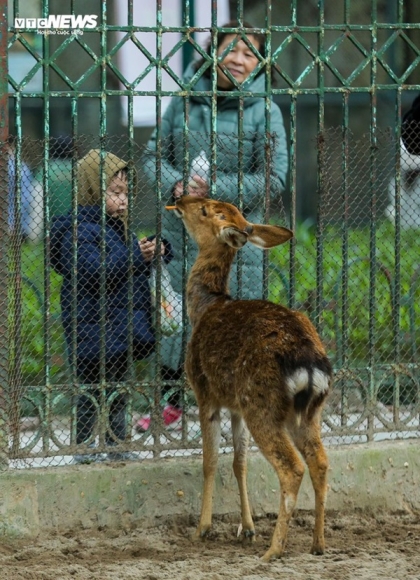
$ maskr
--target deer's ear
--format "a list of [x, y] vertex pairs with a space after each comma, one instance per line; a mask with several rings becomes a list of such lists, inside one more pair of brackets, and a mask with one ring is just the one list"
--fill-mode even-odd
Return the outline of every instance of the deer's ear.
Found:
[[238, 249], [242, 248], [246, 243], [249, 239], [247, 233], [240, 230], [234, 227], [226, 227], [221, 230], [220, 235], [220, 239], [227, 244], [233, 248]]
[[284, 243], [293, 237], [293, 232], [286, 228], [273, 225], [254, 225], [253, 223], [252, 232], [249, 234], [248, 241], [262, 249], [268, 249], [280, 245]]

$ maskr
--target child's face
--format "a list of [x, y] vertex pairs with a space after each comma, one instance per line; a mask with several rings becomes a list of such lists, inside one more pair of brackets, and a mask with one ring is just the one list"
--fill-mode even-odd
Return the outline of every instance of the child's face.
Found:
[[106, 191], [106, 212], [109, 216], [114, 217], [122, 216], [127, 212], [128, 206], [128, 186], [126, 173], [120, 171], [112, 178]]

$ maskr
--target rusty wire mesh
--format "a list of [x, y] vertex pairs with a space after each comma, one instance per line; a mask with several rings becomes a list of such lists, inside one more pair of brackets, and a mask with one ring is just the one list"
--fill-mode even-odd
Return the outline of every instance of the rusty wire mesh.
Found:
[[[105, 141], [86, 135], [76, 140], [24, 141], [13, 144], [9, 153], [8, 178], [8, 322], [9, 380], [5, 390], [7, 423], [7, 454], [11, 466], [42, 466], [119, 459], [136, 459], [201, 452], [200, 429], [194, 399], [181, 370], [189, 329], [183, 298], [187, 274], [196, 253], [179, 223], [174, 224], [162, 208], [170, 197], [156, 198], [155, 181], [159, 154], [120, 136]], [[285, 246], [272, 250], [264, 261], [259, 250], [240, 254], [231, 277], [231, 293], [251, 299], [263, 295], [306, 312], [316, 324], [326, 344], [336, 373], [335, 387], [324, 414], [324, 436], [330, 444], [419, 435], [419, 253], [418, 228], [420, 221], [417, 157], [406, 152], [388, 130], [356, 139], [340, 127], [325, 131], [312, 145], [320, 154], [319, 214], [316, 223], [297, 224], [294, 251]], [[279, 190], [271, 186], [276, 177], [270, 161], [277, 143], [262, 164], [252, 151], [260, 146], [249, 137], [245, 144], [246, 160], [259, 188], [252, 200], [243, 199], [237, 180], [238, 202], [249, 220], [289, 224]], [[231, 137], [220, 135], [215, 169], [204, 154], [201, 135], [191, 134], [189, 167], [177, 148], [164, 143], [162, 151], [178, 180], [180, 166], [186, 184], [192, 170], [209, 179], [213, 168], [219, 181], [215, 196], [224, 199], [224, 177], [239, 180], [238, 156], [222, 144]], [[128, 218], [109, 216], [105, 192], [111, 179], [106, 163], [108, 151], [127, 162]], [[148, 261], [142, 256], [138, 241], [156, 235], [158, 242], [172, 244], [172, 260], [167, 246], [167, 266], [178, 302], [156, 309], [152, 306], [149, 284], [152, 263], [157, 267], [152, 289], [158, 305], [165, 296], [165, 277], [160, 256]], [[174, 329], [166, 326], [165, 317], [171, 307], [183, 310]], [[222, 448], [231, 449], [230, 428], [227, 415], [222, 426]], [[81, 181], [80, 162], [84, 159], [88, 167]], [[166, 363], [174, 354], [180, 365], [171, 367]], [[100, 148], [99, 159], [89, 152]]]

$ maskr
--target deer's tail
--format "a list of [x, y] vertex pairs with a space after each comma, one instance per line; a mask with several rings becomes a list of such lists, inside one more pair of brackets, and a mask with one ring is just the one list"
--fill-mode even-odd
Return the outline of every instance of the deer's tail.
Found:
[[322, 356], [310, 361], [299, 361], [291, 368], [289, 367], [286, 372], [286, 385], [290, 396], [293, 400], [294, 411], [299, 414], [305, 413], [310, 405], [316, 400], [323, 400], [327, 394], [331, 385], [332, 369], [331, 364], [326, 356]]

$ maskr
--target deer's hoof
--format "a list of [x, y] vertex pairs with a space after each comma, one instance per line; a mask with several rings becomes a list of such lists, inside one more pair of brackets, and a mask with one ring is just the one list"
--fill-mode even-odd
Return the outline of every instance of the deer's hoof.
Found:
[[256, 538], [255, 530], [253, 529], [246, 529], [242, 531], [244, 541], [249, 542], [255, 542]]
[[261, 558], [262, 561], [267, 563], [275, 559], [281, 558], [284, 552], [270, 548]]
[[323, 555], [325, 551], [325, 547], [324, 545], [316, 544], [316, 545], [314, 544], [311, 549], [310, 553], [313, 555], [318, 555], [316, 556]]
[[198, 528], [195, 532], [192, 537], [192, 540], [197, 542], [199, 541], [203, 541], [207, 536], [210, 530], [210, 527], [205, 527], [207, 528]]

